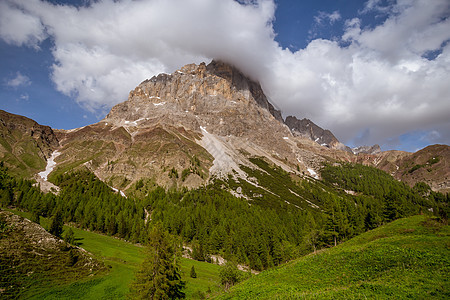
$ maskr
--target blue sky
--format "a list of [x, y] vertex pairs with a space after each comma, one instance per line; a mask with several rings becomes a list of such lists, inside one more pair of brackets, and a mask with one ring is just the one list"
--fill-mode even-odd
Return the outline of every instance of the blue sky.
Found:
[[450, 3], [445, 0], [377, 0], [257, 1], [210, 0], [86, 1], [0, 0], [0, 109], [26, 116], [51, 127], [69, 129], [93, 123], [102, 119], [113, 105], [126, 100], [129, 92], [142, 81], [161, 72], [172, 72], [186, 64], [219, 58], [234, 64], [254, 79], [259, 80], [272, 103], [286, 115], [305, 117], [330, 130], [346, 145], [380, 144], [383, 150], [395, 149], [413, 151], [435, 143], [450, 144], [450, 49]]

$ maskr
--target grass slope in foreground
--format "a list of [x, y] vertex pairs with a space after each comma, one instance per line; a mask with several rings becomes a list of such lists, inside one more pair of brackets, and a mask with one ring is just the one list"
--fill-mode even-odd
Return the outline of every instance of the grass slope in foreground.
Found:
[[295, 299], [299, 298], [330, 299], [396, 298], [431, 299], [450, 299], [449, 275], [450, 271], [450, 248], [449, 227], [425, 216], [414, 216], [395, 221], [354, 238], [336, 247], [324, 250], [316, 254], [310, 254], [281, 267], [263, 272], [232, 288], [228, 293], [221, 295], [218, 299]]
[[[143, 248], [112, 237], [82, 230], [73, 227], [76, 239], [81, 243], [81, 247], [94, 254], [94, 256], [103, 261], [106, 265], [110, 267], [110, 272], [106, 276], [94, 278], [90, 280], [80, 281], [64, 287], [55, 288], [37, 298], [44, 299], [124, 299], [129, 290], [129, 284], [134, 278], [135, 271], [139, 268], [144, 258], [145, 252]], [[201, 294], [206, 295], [207, 290], [214, 292], [220, 291], [219, 266], [204, 262], [200, 262], [182, 258], [181, 261], [181, 268], [182, 280], [187, 282], [185, 291], [187, 299], [194, 299], [199, 298]], [[197, 278], [192, 278], [189, 276], [190, 268], [194, 265], [197, 274]]]
[[[48, 286], [30, 287], [27, 293], [29, 299], [125, 299], [129, 289], [129, 284], [134, 278], [135, 271], [139, 268], [144, 258], [145, 252], [143, 248], [120, 239], [71, 227], [75, 234], [75, 238], [81, 247], [93, 254], [95, 258], [101, 261], [110, 269], [106, 275], [89, 277], [77, 281], [70, 284], [54, 286], [49, 288]], [[198, 299], [209, 294], [213, 294], [217, 293], [221, 290], [218, 265], [181, 258], [181, 268], [182, 280], [187, 282], [185, 291], [187, 299]], [[41, 217], [41, 224], [45, 227], [49, 227], [49, 219]], [[197, 278], [190, 278], [190, 271], [192, 266], [195, 267]], [[30, 218], [30, 213], [15, 211], [13, 212], [26, 218]], [[70, 227], [64, 226], [65, 231]]]

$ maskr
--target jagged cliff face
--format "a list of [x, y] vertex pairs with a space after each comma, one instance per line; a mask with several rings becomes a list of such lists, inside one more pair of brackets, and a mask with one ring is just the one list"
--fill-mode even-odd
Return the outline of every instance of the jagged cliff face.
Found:
[[[104, 121], [119, 126], [131, 127], [135, 126], [140, 127], [158, 123], [182, 126], [187, 129], [201, 133], [200, 126], [214, 134], [222, 136], [231, 136], [256, 139], [263, 143], [261, 139], [263, 135], [275, 133], [276, 134], [289, 135], [289, 130], [280, 124], [281, 116], [266, 99], [259, 85], [246, 78], [241, 72], [226, 64], [213, 61], [210, 65], [188, 65], [177, 71], [173, 75], [162, 74], [145, 81], [130, 93], [128, 101], [116, 105], [107, 116]], [[269, 125], [271, 130], [266, 130]]]
[[347, 151], [351, 151], [351, 149], [340, 142], [329, 130], [325, 130], [318, 126], [310, 120], [305, 118], [300, 120], [293, 116], [288, 116], [285, 121], [285, 123], [291, 130], [294, 135], [300, 137], [307, 138], [315, 142], [321, 146], [330, 147], [328, 148], [343, 150]]
[[377, 144], [376, 144], [372, 146], [363, 146], [352, 148], [351, 151], [355, 154], [363, 153], [364, 154], [377, 154], [382, 152], [380, 146]]
[[213, 61], [209, 64], [190, 64], [171, 74], [161, 74], [143, 82], [130, 93], [128, 100], [113, 107], [110, 113], [99, 123], [75, 130], [58, 132], [62, 144], [61, 153], [56, 160], [58, 165], [55, 174], [62, 172], [72, 166], [80, 166], [87, 167], [110, 185], [123, 189], [128, 187], [141, 178], [151, 178], [156, 183], [167, 187], [175, 185], [193, 187], [203, 184], [213, 176], [246, 176], [240, 169], [240, 164], [254, 167], [247, 158], [254, 156], [261, 156], [290, 172], [304, 172], [308, 174], [320, 167], [321, 163], [333, 154], [327, 152], [318, 154], [314, 149], [315, 145], [307, 139], [293, 136], [289, 128], [284, 124], [280, 113], [269, 103], [260, 86], [233, 67], [225, 63]]

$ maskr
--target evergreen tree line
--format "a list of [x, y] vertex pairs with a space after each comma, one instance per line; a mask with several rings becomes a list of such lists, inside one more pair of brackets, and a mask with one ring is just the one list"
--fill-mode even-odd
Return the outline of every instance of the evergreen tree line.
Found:
[[[277, 265], [305, 253], [336, 244], [389, 221], [421, 212], [426, 212], [431, 208], [443, 216], [448, 209], [448, 196], [433, 192], [426, 184], [420, 184], [412, 189], [379, 170], [359, 165], [345, 164], [341, 166], [325, 166], [322, 171], [323, 181], [305, 179], [290, 185], [303, 199], [307, 199], [319, 207], [296, 208], [291, 205], [267, 205], [264, 197], [254, 202], [235, 197], [223, 188], [223, 181], [193, 190], [165, 190], [159, 187], [151, 191], [141, 199], [124, 198], [90, 173], [79, 172], [57, 176], [55, 183], [61, 188], [59, 195], [43, 194], [31, 181], [11, 178], [4, 167], [0, 167], [0, 201], [3, 206], [13, 205], [33, 213], [37, 220], [42, 216], [73, 223], [81, 227], [141, 243], [148, 242], [148, 233], [157, 222], [172, 234], [181, 237], [192, 249], [194, 259], [210, 261], [211, 254], [219, 254], [225, 258], [249, 265], [252, 269], [261, 270]], [[281, 174], [284, 181], [290, 180], [286, 174]], [[280, 189], [281, 198], [279, 202], [284, 203]], [[275, 177], [277, 173], [269, 175]]]
[[38, 223], [40, 217], [47, 217], [52, 219], [50, 228], [55, 235], [61, 235], [59, 227], [60, 222], [71, 223], [82, 228], [124, 238], [133, 242], [145, 242], [147, 239], [144, 207], [142, 202], [136, 201], [123, 197], [97, 178], [94, 174], [85, 171], [56, 176], [56, 183], [60, 188], [59, 194], [47, 193], [42, 193], [39, 187], [29, 180], [14, 178], [8, 175], [5, 167], [0, 167], [0, 201], [2, 206], [13, 206], [32, 213], [32, 220]]
[[379, 214], [378, 218], [381, 218], [384, 222], [393, 220], [422, 212], [426, 210], [432, 211], [443, 218], [447, 218], [448, 212], [449, 194], [444, 194], [437, 192], [433, 192], [429, 186], [423, 182], [419, 182], [412, 189], [404, 183], [396, 180], [386, 172], [372, 167], [356, 164], [346, 163], [338, 166], [325, 165], [321, 172], [324, 181], [327, 185], [332, 187], [336, 185], [342, 189], [356, 192], [359, 196], [363, 195], [370, 196], [371, 199], [365, 199], [364, 202], [371, 202], [371, 206], [375, 206], [376, 210]]

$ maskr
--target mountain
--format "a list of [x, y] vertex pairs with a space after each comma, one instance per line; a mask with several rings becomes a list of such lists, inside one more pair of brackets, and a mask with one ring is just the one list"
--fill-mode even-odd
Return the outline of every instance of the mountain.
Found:
[[[70, 130], [53, 130], [23, 117], [3, 113], [3, 132], [0, 172], [0, 205], [32, 213], [33, 217], [56, 217], [82, 228], [138, 243], [146, 243], [149, 229], [155, 224], [160, 224], [172, 234], [178, 236], [190, 250], [190, 256], [200, 261], [231, 260], [257, 271], [269, 269], [317, 249], [334, 246], [362, 233], [399, 218], [421, 213], [438, 215], [445, 220], [448, 215], [448, 196], [430, 190], [428, 185], [420, 184], [412, 188], [393, 178], [404, 179], [412, 186], [426, 178], [434, 190], [448, 188], [448, 146], [437, 145], [416, 153], [389, 151], [373, 154], [372, 150], [355, 154], [346, 147], [342, 147], [332, 133], [322, 129], [310, 121], [291, 118], [285, 122], [264, 95], [260, 86], [235, 68], [223, 62], [214, 61], [209, 64], [187, 65], [171, 74], [160, 74], [144, 81], [131, 92], [127, 100], [114, 106], [106, 117], [98, 123]], [[10, 172], [20, 168], [20, 160], [29, 152], [36, 161], [44, 162], [39, 169], [27, 169], [21, 174]], [[83, 283], [103, 289], [102, 278]], [[114, 271], [117, 265], [112, 263], [114, 281], [120, 272]], [[84, 287], [75, 283], [72, 287], [79, 291]], [[38, 179], [38, 184], [22, 177]], [[392, 255], [394, 263], [401, 258]], [[43, 194], [40, 189], [54, 192]]]
[[362, 146], [351, 148], [351, 151], [355, 154], [363, 153], [364, 154], [377, 154], [381, 153], [381, 149], [379, 145], [377, 143], [376, 145], [370, 146]]
[[318, 126], [310, 120], [305, 118], [300, 120], [293, 116], [288, 116], [285, 121], [285, 123], [290, 129], [294, 135], [310, 139], [322, 146], [341, 150], [352, 151], [348, 147], [338, 141], [338, 140], [329, 130], [325, 130]]
[[59, 142], [53, 130], [48, 126], [43, 126], [28, 118], [10, 113], [0, 110], [0, 155], [1, 159], [10, 169], [14, 174], [27, 177], [31, 177], [39, 171], [45, 168], [46, 160], [50, 157], [53, 150], [59, 146]]
[[[55, 161], [55, 170], [48, 170], [50, 181], [70, 170], [88, 169], [112, 187], [126, 191], [143, 178], [149, 186], [180, 187], [196, 188], [203, 185], [213, 178], [225, 178], [231, 175], [236, 178], [247, 179], [253, 177], [242, 169], [260, 169], [251, 159], [259, 157], [291, 174], [304, 175], [320, 178], [320, 170], [324, 162], [334, 163], [342, 161], [358, 163], [379, 168], [412, 185], [420, 181], [426, 181], [436, 191], [449, 189], [448, 151], [431, 148], [427, 150], [430, 160], [436, 150], [441, 163], [434, 163], [430, 171], [423, 172], [429, 168], [409, 172], [415, 159], [411, 153], [396, 151], [380, 152], [379, 145], [351, 149], [340, 143], [330, 131], [321, 128], [308, 119], [300, 120], [290, 115], [284, 122], [280, 114], [267, 99], [260, 85], [229, 64], [216, 60], [207, 65], [203, 63], [186, 65], [172, 74], [160, 74], [144, 81], [131, 92], [127, 100], [114, 106], [106, 117], [98, 123], [70, 130], [53, 130], [49, 127], [40, 125], [28, 118], [0, 112], [0, 151], [2, 158], [13, 171], [29, 178], [45, 167], [45, 160]], [[47, 182], [37, 175], [42, 187], [47, 187]], [[56, 149], [55, 158], [50, 156]], [[425, 163], [420, 160], [416, 164], [421, 165]]]
[[128, 100], [113, 107], [105, 119], [96, 124], [68, 131], [61, 130], [56, 132], [61, 145], [54, 174], [62, 173], [71, 168], [86, 167], [107, 183], [117, 188], [125, 189], [141, 178], [152, 178], [155, 184], [166, 186], [179, 186], [196, 187], [205, 183], [213, 176], [223, 177], [235, 172], [242, 177], [248, 176], [241, 170], [241, 165], [256, 168], [254, 164], [249, 161], [249, 157], [260, 156], [290, 172], [317, 170], [325, 159], [324, 155], [315, 153], [313, 144], [305, 139], [294, 137], [289, 129], [282, 121], [281, 114], [269, 103], [260, 86], [233, 67], [222, 62], [213, 61], [209, 64], [187, 65], [172, 74], [161, 74], [143, 82], [129, 94]]
[[385, 171], [391, 171], [393, 177], [406, 183], [411, 186], [412, 186], [418, 182], [425, 182], [434, 190], [446, 193], [450, 192], [450, 167], [449, 163], [450, 153], [450, 147], [446, 145], [432, 145], [404, 157], [396, 162], [395, 170], [389, 169]]

